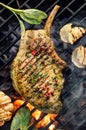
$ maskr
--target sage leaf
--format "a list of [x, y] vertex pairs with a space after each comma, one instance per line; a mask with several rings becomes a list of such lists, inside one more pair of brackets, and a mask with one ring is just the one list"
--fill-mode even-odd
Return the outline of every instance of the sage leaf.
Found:
[[25, 27], [23, 21], [19, 19], [18, 15], [13, 11], [12, 11], [14, 15], [15, 15], [18, 20], [20, 25], [20, 29], [21, 31], [20, 32], [22, 37], [24, 35], [25, 31]]
[[34, 19], [43, 19], [47, 18], [47, 17], [46, 13], [37, 9], [25, 9], [27, 10], [23, 10], [23, 13], [26, 17]]
[[23, 106], [25, 107], [20, 108], [17, 112], [12, 121], [11, 126], [11, 130], [27, 130], [29, 125], [28, 125], [30, 121], [30, 111], [27, 107]]
[[0, 5], [9, 10], [16, 16], [20, 24], [21, 30], [21, 36], [24, 35], [25, 29], [25, 27], [23, 21], [20, 20], [18, 16], [19, 15], [22, 19], [28, 23], [33, 24], [40, 24], [41, 23], [43, 19], [47, 18], [47, 14], [44, 12], [40, 10], [36, 9], [24, 9], [26, 10], [22, 9], [16, 9], [4, 4], [5, 3], [1, 3], [0, 1]]
[[23, 21], [19, 20], [21, 32], [21, 36], [23, 36], [25, 32], [25, 27]]
[[21, 13], [20, 16], [23, 20], [30, 24], [39, 24], [43, 21], [40, 19], [38, 19], [30, 18], [26, 16], [24, 15], [26, 14]]

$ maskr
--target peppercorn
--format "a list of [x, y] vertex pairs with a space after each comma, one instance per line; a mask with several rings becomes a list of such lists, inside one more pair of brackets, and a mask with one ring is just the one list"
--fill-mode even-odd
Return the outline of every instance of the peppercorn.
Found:
[[30, 53], [34, 56], [35, 56], [37, 52], [36, 50], [35, 50]]

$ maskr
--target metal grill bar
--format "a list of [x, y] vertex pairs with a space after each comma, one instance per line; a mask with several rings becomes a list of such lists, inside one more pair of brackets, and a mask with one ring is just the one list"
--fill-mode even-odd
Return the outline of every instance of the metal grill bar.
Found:
[[[7, 5], [11, 6], [9, 5], [15, 0], [11, 0]], [[0, 11], [1, 14], [5, 9], [3, 7]]]
[[[85, 108], [86, 111], [86, 104], [85, 104], [78, 110], [77, 111], [76, 113], [75, 113], [77, 117]], [[67, 122], [62, 126], [61, 124], [61, 128], [65, 127], [69, 122], [73, 120], [73, 117], [71, 117], [68, 122]], [[85, 122], [86, 122], [86, 121], [85, 120]]]
[[[79, 12], [82, 8], [86, 6], [86, 3], [84, 3], [76, 12], [72, 13], [72, 15], [62, 24], [60, 25], [62, 26], [59, 26], [58, 30], [65, 24], [69, 22], [76, 14], [77, 16], [77, 12], [78, 14]], [[57, 16], [58, 18], [60, 16], [62, 12], [63, 12], [66, 11], [64, 10], [68, 8], [65, 8], [62, 10], [63, 11], [59, 13]], [[70, 5], [70, 4], [69, 3], [69, 5]], [[68, 9], [69, 10], [69, 7]]]
[[[7, 35], [4, 36], [0, 41], [1, 42], [3, 42], [11, 33], [15, 33], [13, 32], [15, 31], [10, 30]], [[14, 28], [14, 30], [18, 27], [19, 27], [19, 24], [17, 24]], [[13, 17], [11, 16], [10, 16], [8, 20], [11, 20], [9, 19]], [[4, 25], [3, 24], [3, 26], [4, 26]], [[18, 36], [17, 35], [17, 37], [18, 37]]]
[[[85, 2], [81, 7], [82, 8], [80, 8], [74, 13], [68, 8], [75, 0], [72, 0], [64, 9], [63, 8], [61, 12], [60, 10], [60, 12], [57, 16], [58, 18], [60, 14], [61, 15], [67, 8], [70, 12], [72, 12], [72, 16], [63, 23], [63, 24], [67, 23], [71, 18], [72, 20], [72, 17], [74, 17], [86, 4]], [[14, 33], [14, 31], [10, 31], [8, 34], [3, 37], [3, 40], [2, 38], [0, 42], [3, 42], [6, 38], [7, 37], [9, 36], [7, 35], [11, 35], [9, 34]], [[45, 11], [48, 12], [56, 3], [60, 2], [58, 1], [59, 0], [55, 1], [53, 5], [50, 6], [52, 7], [50, 7]], [[25, 5], [27, 5], [28, 1], [28, 0], [24, 2], [25, 3], [21, 5], [20, 8], [21, 8]], [[14, 16], [12, 15], [11, 15], [8, 20], [7, 19], [5, 23], [3, 23], [3, 27], [4, 25], [4, 24], [8, 23], [6, 22], [8, 21]], [[37, 6], [34, 7], [37, 8], [44, 2], [44, 1], [45, 0], [41, 1]], [[2, 55], [8, 50], [13, 46], [9, 46], [7, 50], [3, 50], [5, 51], [2, 53]], [[8, 5], [11, 5], [13, 1], [13, 0], [9, 2]], [[14, 29], [18, 28], [19, 25], [15, 25], [17, 26], [13, 29], [16, 30]], [[58, 31], [60, 27], [61, 29], [62, 24], [58, 29]], [[6, 9], [2, 9], [1, 14], [3, 10], [4, 10]], [[30, 28], [31, 28], [31, 27], [30, 26]], [[18, 39], [19, 39], [19, 38], [18, 37]], [[1, 66], [1, 68], [2, 68], [2, 67]]]
[[[65, 86], [69, 85], [65, 90], [65, 91], [62, 96], [62, 100], [65, 101], [72, 93], [75, 89], [78, 89], [78, 85], [79, 87], [80, 83], [84, 83], [86, 78], [86, 71], [85, 69], [81, 70], [79, 70], [75, 67], [72, 65], [70, 65], [70, 60], [68, 60], [71, 54], [71, 53], [77, 45], [70, 47], [69, 45], [70, 50], [70, 52], [68, 48], [64, 49], [63, 45], [62, 47], [62, 43], [60, 40], [57, 35], [57, 31], [59, 34], [59, 29], [65, 24], [71, 21], [73, 21], [73, 19], [77, 17], [78, 14], [84, 10], [86, 11], [85, 6], [86, 8], [86, 0], [81, 0], [78, 6], [80, 8], [73, 9], [73, 5], [79, 0], [70, 0], [72, 1], [65, 0], [65, 2], [62, 0], [53, 0], [55, 1], [50, 0], [48, 5], [48, 2], [47, 5], [45, 0], [41, 0], [40, 2], [34, 1], [34, 5], [33, 2], [31, 0], [27, 0], [25, 1], [20, 3], [20, 0], [19, 3], [17, 6], [22, 9], [23, 8], [37, 8], [43, 10], [48, 14], [57, 3], [59, 6], [60, 4], [61, 8], [57, 15], [56, 15], [54, 23], [56, 29], [56, 30], [54, 35], [57, 41], [59, 41], [57, 46], [56, 44], [57, 53], [58, 51], [60, 52], [60, 56], [64, 58], [67, 62], [69, 66], [69, 70], [65, 70], [65, 75], [67, 82]], [[1, 37], [0, 39], [1, 45], [7, 42], [8, 42], [12, 40], [8, 40], [9, 37], [11, 37], [12, 33], [15, 38], [14, 37], [11, 43], [2, 51], [0, 51], [0, 70], [2, 74], [3, 72], [3, 71], [7, 65], [9, 65], [15, 55], [10, 56], [11, 55], [10, 50], [13, 47], [19, 48], [18, 47], [16, 44], [19, 40], [20, 39], [19, 32], [18, 30], [18, 34], [16, 33], [17, 31], [15, 30], [19, 29], [19, 23], [18, 25], [17, 21], [15, 27], [12, 27], [12, 29], [0, 36]], [[71, 115], [70, 119], [65, 122], [61, 120], [61, 116], [63, 118], [67, 118], [67, 112], [71, 111], [71, 108], [76, 106], [76, 105], [82, 97], [84, 95], [80, 95], [78, 98], [74, 98], [68, 100], [71, 101], [67, 103], [67, 107], [64, 106], [65, 102], [63, 102], [63, 109], [55, 119], [59, 124], [62, 129], [63, 129], [71, 123], [74, 117]], [[14, 18], [13, 14], [10, 14], [9, 16], [5, 21], [3, 17], [2, 18], [2, 13], [7, 10], [3, 8], [1, 8], [0, 15], [1, 13], [0, 21], [2, 21], [2, 24], [0, 25], [1, 29], [0, 30], [3, 30], [3, 27], [8, 25], [13, 18], [16, 21], [16, 18]], [[86, 110], [86, 103], [80, 107], [78, 110], [73, 113], [77, 118], [83, 111], [84, 110]], [[10, 75], [9, 75], [6, 77], [0, 76], [0, 86], [3, 84], [8, 82], [9, 80], [10, 82]], [[29, 129], [32, 130], [37, 123], [43, 119], [46, 115], [44, 112], [41, 117], [31, 125]], [[41, 130], [48, 130], [50, 125], [54, 123], [54, 121], [51, 121], [44, 129], [42, 128], [38, 129]], [[86, 15], [79, 20], [79, 24], [83, 24], [86, 19]], [[12, 4], [17, 2], [13, 0], [12, 0], [6, 5], [15, 6]], [[31, 29], [35, 28], [33, 27], [35, 26], [27, 24], [26, 28]], [[6, 60], [4, 59], [4, 55], [9, 55], [9, 58], [10, 59]], [[46, 6], [47, 7], [45, 9], [44, 6], [45, 4]], [[32, 113], [36, 110], [34, 109], [31, 113]], [[80, 45], [81, 43], [81, 42], [77, 44]], [[84, 42], [83, 44], [85, 46], [86, 46]], [[78, 130], [78, 127], [75, 128]], [[43, 21], [42, 26], [44, 23]], [[55, 24], [59, 24], [57, 25], [56, 26]], [[67, 15], [64, 14], [67, 13]], [[86, 40], [86, 39], [84, 40], [85, 42]], [[73, 79], [74, 83], [72, 81]], [[67, 74], [68, 71], [68, 76]]]
[[29, 130], [31, 130], [35, 127], [37, 123], [43, 119], [43, 118], [47, 115], [43, 113], [41, 117], [37, 120], [33, 123], [35, 124], [32, 124], [29, 128]]

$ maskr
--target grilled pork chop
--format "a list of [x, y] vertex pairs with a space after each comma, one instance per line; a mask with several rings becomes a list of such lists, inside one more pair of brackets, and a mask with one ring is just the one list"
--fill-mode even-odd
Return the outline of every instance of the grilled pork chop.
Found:
[[13, 81], [13, 86], [16, 91], [25, 98], [25, 100], [29, 102], [37, 108], [47, 113], [57, 113], [60, 111], [62, 104], [60, 98], [61, 91], [63, 87], [64, 80], [62, 72], [62, 69], [64, 69], [66, 65], [66, 63], [59, 57], [55, 51], [52, 40], [51, 39], [49, 36], [50, 32], [50, 28], [55, 15], [57, 12], [60, 6], [56, 5], [49, 16], [47, 21], [46, 22], [44, 29], [36, 30], [27, 30], [24, 35], [21, 39], [19, 50], [15, 58], [12, 63], [11, 68], [11, 77]]

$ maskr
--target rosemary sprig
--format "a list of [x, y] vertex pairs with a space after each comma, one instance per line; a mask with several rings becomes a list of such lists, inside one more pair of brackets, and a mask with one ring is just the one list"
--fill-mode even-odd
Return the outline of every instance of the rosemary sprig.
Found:
[[[4, 4], [5, 3], [1, 3], [0, 1], [0, 5], [1, 5], [5, 8], [11, 11], [17, 18], [19, 22], [21, 30], [21, 37], [23, 35], [25, 31], [25, 27], [23, 21], [19, 19], [21, 18], [22, 19], [26, 22], [30, 24], [40, 24], [41, 23], [43, 19], [47, 18], [47, 14], [44, 12], [40, 10], [36, 9], [16, 9]], [[20, 15], [20, 18], [19, 17]]]

